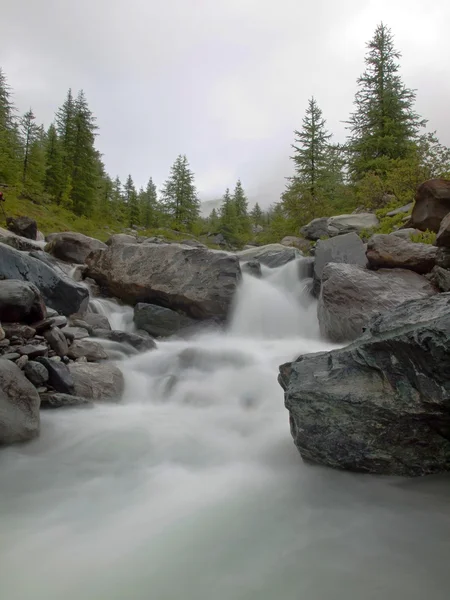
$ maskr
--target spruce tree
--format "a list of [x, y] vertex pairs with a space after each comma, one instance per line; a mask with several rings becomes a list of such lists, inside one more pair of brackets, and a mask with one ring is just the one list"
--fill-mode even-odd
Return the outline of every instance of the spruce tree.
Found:
[[42, 125], [37, 127], [34, 133], [34, 137], [29, 144], [26, 177], [26, 185], [27, 191], [33, 195], [33, 197], [39, 196], [43, 193], [46, 173], [46, 134]]
[[125, 208], [124, 197], [122, 191], [122, 185], [119, 177], [117, 176], [112, 184], [111, 199], [111, 211], [113, 219], [120, 223], [124, 221]]
[[179, 155], [171, 169], [170, 175], [163, 188], [162, 193], [162, 205], [165, 212], [174, 222], [173, 226], [177, 227], [181, 226], [189, 228], [193, 225], [198, 218], [200, 213], [200, 203], [197, 194], [194, 182], [194, 173], [190, 170], [188, 161], [185, 155]]
[[153, 182], [152, 178], [150, 178], [146, 187], [146, 188], [140, 196], [140, 206], [141, 222], [144, 227], [149, 228], [157, 228], [160, 224], [160, 210], [159, 210], [156, 186]]
[[132, 177], [129, 175], [125, 184], [124, 189], [124, 196], [127, 208], [129, 228], [135, 226], [139, 224], [140, 217], [139, 212], [138, 196], [136, 190]]
[[373, 39], [367, 44], [368, 51], [365, 58], [366, 70], [358, 79], [358, 89], [354, 102], [355, 109], [348, 122], [350, 132], [348, 145], [350, 174], [354, 180], [360, 179], [365, 173], [374, 172], [383, 176], [389, 169], [389, 161], [406, 157], [416, 142], [420, 129], [426, 124], [413, 109], [416, 95], [414, 90], [406, 88], [399, 74], [399, 61], [401, 54], [394, 48], [394, 39], [390, 29], [382, 23], [377, 26]]
[[62, 184], [60, 190], [60, 196], [57, 200], [61, 200], [62, 195], [68, 188], [68, 178], [72, 177], [74, 162], [74, 150], [76, 133], [75, 114], [76, 112], [75, 103], [71, 89], [69, 89], [65, 100], [63, 104], [57, 111], [55, 116], [56, 128], [59, 137], [62, 156], [62, 168], [63, 172], [62, 179]]
[[264, 220], [264, 215], [258, 203], [259, 202], [256, 202], [254, 207], [251, 212], [250, 215], [251, 222], [255, 225], [261, 225], [262, 227]]
[[236, 209], [236, 205], [230, 193], [230, 190], [227, 188], [223, 197], [220, 209], [220, 231], [224, 237], [228, 242], [233, 244], [236, 243], [239, 232], [239, 223]]
[[11, 97], [11, 92], [5, 75], [0, 67], [0, 183], [8, 183], [12, 184], [18, 182], [20, 175], [20, 143], [19, 134], [14, 113], [15, 109]]
[[212, 232], [216, 232], [216, 231], [219, 226], [220, 221], [219, 216], [216, 209], [214, 208], [213, 208], [208, 218], [208, 223], [210, 228]]
[[236, 184], [233, 196], [233, 200], [235, 205], [235, 209], [238, 222], [238, 231], [243, 234], [249, 234], [251, 229], [250, 225], [250, 221], [248, 213], [248, 202], [240, 180]]
[[35, 122], [35, 116], [31, 108], [22, 117], [20, 120], [20, 129], [23, 146], [22, 182], [26, 186], [30, 159], [30, 151], [38, 136], [38, 127]]
[[64, 184], [63, 161], [61, 143], [58, 137], [55, 125], [51, 124], [47, 132], [46, 149], [46, 171], [44, 183], [44, 189], [53, 199], [60, 199], [62, 195]]

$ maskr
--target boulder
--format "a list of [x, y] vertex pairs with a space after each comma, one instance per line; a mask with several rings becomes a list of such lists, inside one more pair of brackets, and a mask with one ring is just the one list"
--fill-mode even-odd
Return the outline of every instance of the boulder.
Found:
[[22, 356], [26, 356], [30, 359], [34, 359], [40, 357], [48, 355], [48, 347], [44, 344], [26, 344], [28, 345], [18, 347], [17, 352]]
[[34, 285], [30, 283], [14, 279], [0, 281], [0, 320], [4, 322], [15, 322], [32, 323], [46, 317], [46, 311], [44, 302], [38, 288]]
[[41, 251], [42, 249], [41, 245], [35, 241], [22, 237], [4, 228], [0, 227], [0, 242], [4, 243], [18, 250], [23, 251]]
[[[111, 330], [111, 326], [107, 317], [103, 315], [89, 311], [82, 315], [72, 315], [70, 321], [72, 326], [79, 327], [83, 327], [92, 335], [93, 331], [98, 329], [105, 330]], [[85, 323], [82, 326], [81, 323]]]
[[255, 277], [260, 278], [262, 277], [261, 264], [256, 260], [251, 260], [247, 262], [243, 262], [241, 265], [241, 269], [242, 273], [247, 273], [254, 276]]
[[66, 262], [78, 264], [84, 264], [87, 256], [94, 250], [106, 248], [105, 244], [98, 240], [79, 233], [71, 232], [61, 232], [48, 237], [47, 240], [51, 239], [46, 246], [45, 251], [51, 254], [55, 257]]
[[416, 228], [422, 231], [429, 230], [436, 232], [440, 229], [441, 223], [444, 218], [450, 211], [450, 180], [440, 179], [433, 179], [427, 181], [420, 185], [417, 191], [414, 206], [412, 211], [410, 223], [412, 227]]
[[96, 362], [108, 359], [108, 355], [100, 343], [84, 339], [86, 340], [74, 340], [67, 353], [70, 358], [75, 360], [84, 357], [90, 362]]
[[285, 391], [285, 403], [290, 415], [291, 434], [297, 447], [304, 459], [332, 467], [386, 475], [418, 476], [450, 470], [450, 293], [404, 303], [372, 320], [363, 336], [349, 346], [333, 351], [303, 356], [281, 367], [279, 380]]
[[409, 269], [420, 274], [424, 274], [428, 273], [432, 270], [436, 263], [437, 248], [429, 244], [419, 243], [415, 243], [395, 236], [383, 234], [378, 234], [371, 237], [368, 242], [366, 256], [371, 268], [375, 269], [382, 268], [400, 268]]
[[[19, 323], [4, 323], [3, 327], [6, 337], [9, 339], [16, 337], [28, 340], [34, 337], [37, 333], [35, 328], [30, 326]], [[1, 281], [0, 284], [1, 287]]]
[[58, 408], [71, 407], [83, 405], [87, 405], [91, 404], [91, 400], [89, 399], [67, 394], [55, 392], [47, 392], [40, 394], [41, 402], [41, 408], [45, 409], [46, 408], [53, 409]]
[[303, 238], [292, 236], [287, 236], [282, 239], [280, 243], [285, 246], [292, 247], [296, 248], [302, 252], [309, 252], [312, 244], [311, 241], [307, 240]]
[[68, 355], [68, 343], [66, 337], [63, 333], [60, 328], [56, 327], [53, 328], [45, 332], [44, 336], [51, 349], [57, 354], [55, 355], [62, 357]]
[[58, 392], [70, 394], [74, 394], [74, 380], [67, 366], [61, 362], [58, 362], [45, 357], [40, 357], [36, 360], [45, 367], [48, 373], [48, 383]]
[[67, 325], [67, 318], [63, 316], [48, 316], [47, 318], [38, 322], [33, 323], [33, 327], [38, 334], [41, 334], [53, 327], [57, 327], [59, 328], [63, 327]]
[[378, 227], [379, 221], [375, 214], [371, 213], [360, 213], [356, 214], [347, 214], [329, 217], [327, 227], [329, 237], [355, 232], [356, 233]]
[[[450, 247], [450, 211], [442, 220], [438, 233], [436, 237], [436, 246], [443, 247]], [[449, 209], [450, 207], [450, 200], [449, 202]]]
[[303, 255], [295, 248], [285, 246], [281, 244], [269, 244], [264, 246], [256, 247], [238, 252], [237, 255], [241, 261], [246, 261], [257, 260], [262, 264], [270, 268], [274, 268], [282, 266]]
[[110, 363], [76, 363], [70, 365], [69, 369], [75, 384], [75, 395], [89, 400], [100, 401], [117, 401], [121, 399], [124, 389], [124, 380], [122, 372], [115, 366]]
[[450, 248], [440, 247], [439, 246], [436, 256], [436, 265], [441, 267], [445, 269], [450, 269]]
[[141, 352], [147, 351], [156, 348], [156, 344], [152, 337], [146, 332], [146, 336], [118, 330], [109, 331], [111, 330], [102, 330], [96, 329], [93, 334], [96, 337], [116, 342], [122, 344], [127, 344], [133, 348]]
[[405, 214], [409, 213], [412, 209], [414, 203], [412, 202], [405, 205], [403, 206], [393, 210], [387, 213], [386, 214], [387, 217], [392, 217], [396, 216], [400, 214]]
[[371, 317], [377, 313], [387, 311], [408, 300], [424, 298], [436, 294], [437, 290], [427, 279], [412, 271], [400, 269], [381, 269], [377, 271], [369, 271], [355, 265], [330, 263], [323, 269], [322, 284], [318, 305], [318, 315], [321, 334], [330, 341], [338, 343], [352, 341], [360, 335]]
[[450, 271], [439, 266], [435, 266], [431, 272], [427, 275], [427, 279], [436, 287], [442, 292], [450, 292]]
[[325, 238], [329, 236], [328, 229], [328, 217], [321, 217], [313, 220], [309, 223], [300, 229], [300, 233], [308, 240], [316, 241], [322, 238]]
[[137, 243], [137, 239], [136, 236], [125, 234], [114, 234], [106, 241], [106, 245], [111, 246], [109, 245], [120, 244]]
[[40, 428], [40, 417], [39, 413], [40, 401], [39, 395], [34, 387], [15, 364], [7, 360], [0, 359], [0, 445], [26, 441], [38, 436]]
[[174, 334], [184, 327], [191, 325], [193, 320], [170, 309], [151, 304], [139, 303], [135, 306], [133, 319], [136, 328], [146, 331], [151, 335], [157, 337], [166, 337]]
[[76, 283], [63, 274], [57, 272], [42, 261], [14, 249], [0, 242], [0, 279], [16, 279], [30, 282], [38, 288], [44, 300], [46, 305], [64, 315], [68, 315], [85, 310], [89, 300], [89, 293], [85, 286]]
[[77, 340], [81, 340], [85, 338], [89, 337], [89, 331], [82, 327], [77, 326], [75, 327], [71, 327], [67, 326], [62, 329], [62, 332], [66, 338], [70, 341]]
[[411, 239], [413, 235], [418, 235], [422, 233], [420, 230], [412, 228], [405, 228], [403, 229], [399, 229], [390, 233], [389, 235], [397, 237], [408, 240], [412, 240]]
[[49, 373], [44, 365], [36, 361], [28, 361], [23, 370], [25, 375], [30, 382], [36, 387], [40, 387], [47, 383], [49, 379]]
[[151, 303], [155, 302], [173, 309], [182, 311], [195, 318], [206, 318], [217, 315], [226, 317], [241, 274], [238, 260], [236, 256], [217, 251], [200, 248], [190, 248], [177, 244], [118, 244], [94, 252], [87, 258], [88, 274], [113, 296], [132, 304], [140, 302]]
[[19, 236], [32, 240], [37, 240], [37, 224], [35, 220], [25, 216], [20, 216], [18, 217], [8, 217], [6, 221], [8, 230]]
[[324, 240], [319, 240], [316, 245], [314, 260], [314, 292], [316, 296], [319, 294], [323, 271], [326, 265], [330, 263], [341, 263], [357, 265], [363, 267], [367, 266], [367, 259], [365, 253], [365, 245], [356, 233], [349, 233], [335, 238]]

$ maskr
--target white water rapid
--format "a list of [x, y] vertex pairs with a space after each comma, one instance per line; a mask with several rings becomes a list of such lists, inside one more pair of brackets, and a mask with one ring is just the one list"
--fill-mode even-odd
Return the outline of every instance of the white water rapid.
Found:
[[[0, 451], [0, 600], [425, 600], [448, 600], [450, 552], [450, 486], [447, 478], [430, 478], [414, 481], [349, 474], [304, 464], [292, 442], [282, 391], [277, 382], [278, 365], [303, 353], [329, 348], [319, 337], [314, 307], [298, 277], [299, 261], [276, 270], [264, 270], [264, 280], [246, 276], [236, 297], [233, 320], [228, 332], [207, 334], [188, 340], [159, 342], [157, 350], [118, 361], [126, 377], [126, 396], [121, 404], [42, 412], [41, 438], [29, 444]], [[132, 311], [105, 300], [96, 300], [92, 308], [107, 315], [114, 327], [131, 328]]]

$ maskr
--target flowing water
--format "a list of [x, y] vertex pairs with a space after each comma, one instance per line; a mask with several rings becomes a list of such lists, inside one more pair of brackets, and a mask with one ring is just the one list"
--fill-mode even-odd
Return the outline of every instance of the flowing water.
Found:
[[[265, 273], [262, 281], [246, 275], [237, 296], [229, 332], [204, 334], [194, 339], [160, 342], [157, 350], [118, 361], [127, 381], [124, 402], [85, 409], [43, 412], [41, 438], [27, 445], [5, 449], [0, 453], [0, 600], [429, 600], [448, 600], [450, 585], [450, 484], [447, 478], [408, 480], [355, 475], [303, 464], [292, 442], [281, 389], [277, 383], [277, 365], [300, 354], [329, 348], [318, 336], [315, 308], [305, 292], [308, 282], [299, 280], [299, 262]], [[131, 328], [131, 310], [99, 299], [90, 307], [107, 315], [115, 326]]]

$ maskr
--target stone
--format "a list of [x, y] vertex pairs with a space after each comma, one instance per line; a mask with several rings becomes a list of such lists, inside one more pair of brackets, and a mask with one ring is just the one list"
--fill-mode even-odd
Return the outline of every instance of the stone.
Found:
[[[0, 349], [6, 349], [10, 344], [10, 340], [6, 338], [0, 340]], [[0, 324], [0, 337], [5, 335], [4, 332], [4, 331]]]
[[400, 214], [404, 214], [408, 213], [412, 210], [414, 203], [412, 202], [405, 205], [396, 209], [392, 210], [385, 215], [388, 217], [392, 217], [396, 216]]
[[45, 338], [47, 342], [50, 347], [58, 356], [62, 357], [68, 355], [68, 343], [66, 337], [60, 328], [55, 327], [45, 332]]
[[19, 236], [32, 240], [37, 240], [37, 224], [35, 220], [25, 216], [20, 216], [18, 217], [8, 217], [6, 221], [8, 230]]
[[264, 231], [264, 227], [260, 225], [256, 224], [253, 224], [251, 227], [252, 233], [256, 235], [263, 232]]
[[379, 221], [375, 214], [371, 213], [361, 213], [357, 214], [347, 214], [330, 217], [328, 220], [327, 228], [329, 236], [334, 236], [346, 234], [353, 232], [358, 233], [364, 230], [369, 230], [379, 226]]
[[0, 242], [8, 245], [20, 251], [37, 251], [42, 250], [41, 244], [37, 242], [20, 236], [4, 228], [0, 227]]
[[55, 392], [46, 392], [40, 394], [41, 402], [41, 408], [48, 408], [52, 409], [59, 408], [91, 405], [91, 400], [87, 398], [83, 398], [78, 396]]
[[371, 237], [368, 242], [366, 254], [370, 267], [374, 269], [383, 268], [400, 268], [409, 269], [420, 274], [424, 274], [428, 273], [432, 270], [436, 263], [437, 248], [429, 244], [419, 243], [415, 243], [395, 236], [383, 234], [378, 234]]
[[129, 244], [129, 243], [133, 244], [137, 243], [137, 241], [136, 236], [125, 234], [114, 234], [106, 241], [106, 245], [111, 246], [109, 245], [122, 244]]
[[11, 361], [15, 361], [20, 358], [20, 354], [15, 352], [11, 352], [4, 354], [2, 357], [2, 359]]
[[251, 260], [247, 262], [243, 262], [241, 265], [241, 269], [242, 273], [247, 273], [257, 278], [261, 278], [262, 276], [261, 265], [259, 261], [255, 260]]
[[436, 256], [436, 265], [441, 267], [445, 269], [450, 269], [450, 249], [448, 248], [443, 247], [439, 247]]
[[4, 340], [6, 335], [4, 330], [0, 322], [0, 341], [3, 341]]
[[102, 330], [96, 329], [93, 334], [96, 337], [116, 342], [122, 344], [127, 344], [133, 348], [141, 352], [147, 351], [156, 348], [156, 344], [153, 338], [145, 331], [145, 336], [137, 333], [133, 333], [117, 330]]
[[237, 257], [223, 252], [196, 248], [190, 248], [177, 244], [118, 244], [94, 252], [87, 258], [88, 274], [113, 296], [133, 305], [139, 302], [150, 303], [160, 303], [174, 310], [180, 310], [195, 318], [207, 318], [218, 315], [227, 316], [241, 273]]
[[[15, 279], [29, 282], [38, 288], [46, 305], [64, 315], [68, 315], [85, 310], [89, 301], [89, 293], [85, 286], [76, 283], [68, 277], [52, 268], [40, 260], [27, 255], [4, 244], [0, 243], [0, 279]], [[34, 318], [36, 322], [44, 317], [43, 316]]]
[[71, 359], [75, 360], [84, 356], [90, 362], [96, 362], [108, 359], [108, 355], [103, 347], [100, 343], [85, 339], [83, 340], [74, 340], [67, 352], [67, 354]]
[[435, 266], [431, 272], [431, 273], [427, 275], [427, 279], [434, 285], [442, 292], [450, 292], [450, 271], [439, 266]]
[[121, 400], [124, 389], [124, 380], [122, 372], [114, 365], [110, 363], [85, 363], [79, 362], [69, 365], [70, 372], [73, 378], [75, 385], [75, 395], [84, 398], [95, 401], [117, 401]]
[[63, 393], [72, 394], [74, 393], [74, 380], [67, 366], [61, 362], [57, 362], [48, 358], [40, 357], [36, 360], [45, 367], [48, 372], [49, 377], [48, 380], [49, 385], [54, 388], [55, 391]]
[[392, 309], [406, 301], [429, 297], [437, 293], [436, 288], [424, 277], [410, 270], [396, 269], [381, 269], [377, 271], [369, 271], [355, 265], [330, 263], [323, 269], [322, 284], [318, 305], [318, 315], [321, 334], [330, 341], [338, 343], [351, 341], [360, 336], [371, 317], [380, 312], [385, 312]]
[[0, 445], [11, 444], [31, 440], [39, 434], [40, 428], [40, 416], [39, 412], [40, 402], [39, 396], [33, 385], [28, 381], [18, 366], [8, 360], [0, 359]]
[[27, 378], [34, 386], [39, 387], [44, 385], [49, 379], [49, 373], [44, 365], [36, 361], [28, 361], [24, 367], [24, 373]]
[[373, 319], [368, 325], [366, 332], [356, 342], [342, 349], [302, 356], [295, 361], [280, 367], [280, 382], [285, 391], [285, 404], [290, 416], [291, 433], [296, 445], [304, 459], [336, 468], [386, 475], [421, 476], [450, 470], [450, 294], [438, 295], [404, 303]]
[[68, 322], [66, 316], [52, 316], [54, 317], [49, 317], [36, 323], [33, 323], [33, 327], [38, 334], [44, 333], [44, 332], [53, 327], [57, 327], [60, 328], [65, 326]]
[[71, 327], [67, 326], [61, 330], [65, 337], [70, 341], [77, 340], [81, 340], [89, 337], [89, 331], [81, 327]]
[[38, 288], [31, 283], [13, 279], [3, 281], [0, 281], [0, 320], [3, 322], [17, 322], [30, 323], [45, 318], [46, 315], [44, 302]]
[[450, 180], [440, 179], [432, 179], [423, 183], [417, 190], [415, 201], [410, 220], [411, 226], [422, 231], [430, 230], [437, 233], [445, 216], [450, 212]]
[[[4, 323], [3, 327], [6, 337], [10, 339], [14, 337], [27, 340], [32, 339], [36, 334], [35, 328], [30, 326], [19, 323]], [[1, 287], [1, 281], [0, 284]]]
[[28, 362], [28, 360], [29, 360], [27, 355], [21, 355], [20, 358], [15, 361], [17, 366], [22, 370]]
[[356, 233], [349, 233], [335, 238], [324, 240], [319, 240], [316, 245], [314, 259], [314, 292], [316, 296], [319, 294], [323, 271], [326, 265], [330, 263], [339, 263], [352, 264], [364, 267], [367, 265], [367, 259], [365, 253], [365, 245]]
[[256, 247], [247, 250], [243, 250], [237, 253], [238, 258], [242, 261], [258, 260], [261, 264], [271, 268], [274, 268], [282, 266], [303, 255], [295, 248], [284, 246], [281, 244], [269, 244], [264, 246]]
[[36, 358], [42, 356], [46, 356], [48, 353], [48, 349], [46, 345], [36, 345], [28, 344], [30, 345], [20, 346], [17, 351], [21, 355], [25, 355], [31, 359]]
[[422, 233], [420, 230], [412, 228], [402, 228], [404, 229], [399, 229], [390, 233], [389, 235], [397, 237], [408, 240], [411, 240], [412, 236], [421, 234]]
[[193, 320], [170, 309], [151, 304], [139, 303], [135, 307], [133, 320], [137, 329], [141, 329], [156, 337], [167, 337], [177, 332], [184, 327], [191, 325]]
[[316, 241], [322, 238], [329, 237], [328, 228], [328, 217], [321, 217], [313, 220], [309, 223], [300, 229], [300, 233], [308, 240]]
[[[442, 220], [438, 233], [436, 237], [436, 246], [443, 247], [450, 247], [450, 211]], [[450, 194], [449, 196], [449, 210], [450, 208]]]
[[302, 252], [309, 252], [311, 245], [311, 241], [307, 240], [303, 238], [292, 236], [287, 236], [282, 239], [280, 243], [285, 246], [292, 247], [296, 248]]
[[84, 264], [87, 256], [94, 250], [102, 249], [108, 247], [103, 242], [79, 233], [71, 232], [64, 232], [53, 234], [50, 239], [48, 235], [49, 243], [45, 246], [45, 251], [57, 258], [66, 262], [78, 264]]
[[[76, 314], [71, 316], [70, 321], [71, 325], [77, 327], [84, 327], [92, 336], [92, 332], [98, 329], [107, 330], [111, 330], [111, 326], [107, 317], [103, 315], [93, 312], [88, 312], [82, 315], [78, 315]], [[81, 323], [85, 323], [82, 326]]]

